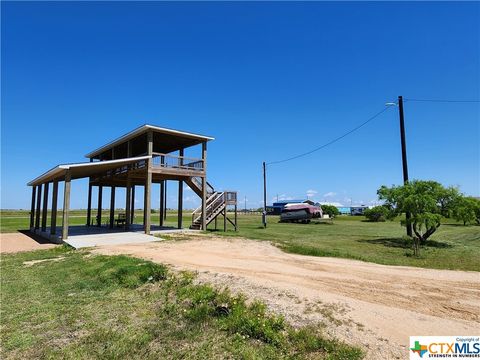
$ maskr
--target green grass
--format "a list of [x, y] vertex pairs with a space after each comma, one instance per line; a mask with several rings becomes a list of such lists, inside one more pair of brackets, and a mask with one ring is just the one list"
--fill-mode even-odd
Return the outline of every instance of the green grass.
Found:
[[[0, 220], [0, 233], [9, 233], [24, 230], [28, 230], [30, 221], [29, 212], [24, 210], [2, 210]], [[86, 210], [70, 210], [69, 223], [71, 225], [86, 225]], [[168, 210], [165, 226], [177, 226], [177, 211]], [[141, 223], [143, 218], [143, 211], [135, 210], [135, 223]], [[191, 214], [186, 209], [183, 217], [185, 225], [190, 225], [191, 221]], [[152, 216], [152, 224], [159, 224], [159, 214], [155, 212]], [[102, 223], [109, 219], [109, 211], [102, 211]], [[57, 226], [61, 226], [62, 222], [61, 211], [57, 217]], [[92, 212], [92, 221], [94, 221], [97, 213], [95, 209]], [[50, 211], [47, 214], [47, 227], [50, 223]], [[121, 210], [116, 210], [116, 216], [120, 213], [125, 213]]]
[[400, 226], [399, 221], [391, 221], [376, 223], [368, 222], [362, 217], [341, 216], [334, 220], [333, 224], [325, 223], [297, 224], [279, 223], [276, 216], [269, 216], [267, 229], [262, 229], [260, 216], [248, 215], [239, 215], [239, 232], [219, 232], [215, 234], [230, 236], [240, 236], [251, 239], [272, 241], [286, 251], [303, 255], [324, 256], [347, 258], [390, 265], [401, 265], [442, 269], [450, 269], [480, 271], [480, 226], [464, 226], [446, 219], [424, 248], [423, 247], [419, 258], [414, 257], [411, 248], [411, 241], [405, 237], [405, 228]]
[[195, 284], [191, 273], [174, 274], [164, 266], [124, 256], [106, 256], [92, 255], [85, 251], [71, 251], [67, 247], [1, 256], [1, 338], [0, 359], [34, 358], [91, 359], [178, 359], [182, 358], [195, 359], [359, 359], [363, 356], [359, 349], [323, 337], [319, 327], [294, 329], [284, 322], [283, 318], [267, 312], [265, 306], [259, 302], [247, 303], [242, 296], [233, 296], [226, 290], [217, 290], [207, 285]]
[[[465, 226], [450, 219], [444, 219], [442, 224], [430, 239], [427, 245], [421, 249], [420, 258], [413, 257], [410, 240], [405, 238], [405, 228], [400, 225], [399, 221], [391, 221], [376, 223], [366, 222], [364, 217], [341, 216], [334, 220], [333, 224], [325, 223], [298, 224], [278, 223], [278, 216], [269, 216], [267, 229], [262, 228], [260, 215], [238, 215], [239, 232], [232, 232], [232, 226], [228, 224], [230, 230], [226, 233], [219, 231], [215, 234], [230, 236], [240, 236], [251, 239], [272, 241], [286, 251], [306, 255], [341, 257], [389, 265], [401, 265], [431, 268], [480, 271], [480, 226]], [[2, 212], [0, 232], [10, 232], [29, 228], [28, 212]], [[86, 211], [76, 210], [71, 212], [70, 223], [78, 225], [86, 223]], [[176, 211], [168, 211], [166, 226], [177, 226]], [[191, 216], [185, 210], [183, 219], [185, 227], [191, 223]], [[138, 210], [135, 214], [138, 223], [142, 218], [143, 213]], [[152, 223], [158, 223], [158, 214], [152, 214]], [[102, 216], [107, 219], [109, 211], [104, 211]], [[222, 228], [223, 221], [219, 220], [219, 229]], [[209, 229], [215, 227], [211, 222]], [[61, 225], [61, 218], [57, 221]]]

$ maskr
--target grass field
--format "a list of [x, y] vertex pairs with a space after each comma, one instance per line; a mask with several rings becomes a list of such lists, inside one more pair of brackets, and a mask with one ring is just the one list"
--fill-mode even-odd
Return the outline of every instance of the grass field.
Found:
[[264, 305], [257, 302], [246, 304], [242, 296], [231, 296], [227, 291], [214, 289], [207, 285], [197, 285], [192, 282], [193, 274], [174, 274], [164, 266], [124, 256], [100, 256], [90, 254], [86, 251], [72, 251], [63, 246], [52, 249], [1, 256], [1, 336], [0, 359], [36, 358], [101, 359], [258, 359], [358, 359], [363, 356], [360, 350], [323, 337], [319, 325], [293, 330], [281, 317], [267, 313]]
[[[319, 256], [330, 256], [355, 259], [389, 265], [402, 265], [432, 268], [480, 271], [480, 226], [465, 226], [445, 218], [443, 223], [425, 247], [421, 248], [421, 256], [417, 258], [413, 257], [409, 240], [405, 238], [405, 228], [401, 227], [398, 221], [378, 223], [365, 222], [363, 217], [339, 216], [332, 224], [326, 223], [296, 224], [278, 223], [278, 217], [268, 217], [268, 228], [263, 230], [260, 215], [238, 215], [239, 232], [229, 231], [225, 233], [219, 231], [215, 234], [229, 236], [241, 236], [251, 239], [272, 241], [280, 246], [286, 251], [301, 254]], [[0, 227], [1, 232], [9, 232], [29, 228], [28, 212], [3, 212]], [[86, 224], [85, 211], [71, 211], [70, 224]], [[168, 211], [166, 225], [176, 226], [176, 212]], [[191, 222], [191, 217], [185, 212], [183, 225], [188, 226]], [[152, 214], [152, 223], [158, 223], [158, 214]], [[136, 212], [136, 219], [142, 219], [142, 212]], [[102, 216], [108, 219], [108, 212], [104, 212]], [[208, 228], [213, 229], [213, 222]]]
[[418, 259], [412, 256], [411, 241], [404, 237], [406, 228], [400, 226], [399, 221], [374, 223], [365, 221], [363, 217], [340, 216], [331, 223], [291, 224], [278, 222], [278, 217], [268, 217], [267, 229], [261, 228], [261, 221], [259, 216], [243, 216], [239, 217], [239, 232], [227, 232], [225, 236], [242, 236], [250, 239], [267, 240], [274, 242], [286, 251], [305, 255], [338, 257], [355, 259], [389, 265], [402, 265], [442, 269], [452, 269], [480, 271], [480, 226], [464, 226], [454, 222], [447, 222], [443, 223], [425, 247], [421, 249], [421, 255]]

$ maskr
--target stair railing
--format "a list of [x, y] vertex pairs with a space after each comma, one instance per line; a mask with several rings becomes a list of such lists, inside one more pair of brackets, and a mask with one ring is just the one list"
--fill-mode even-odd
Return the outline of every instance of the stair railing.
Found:
[[[191, 177], [191, 179], [194, 185], [201, 191], [202, 187], [202, 178], [200, 177]], [[215, 191], [212, 185], [207, 181], [206, 186], [207, 194], [213, 194]]]
[[[225, 192], [217, 192], [212, 196], [207, 199], [206, 208], [206, 212], [205, 217], [207, 221], [213, 213], [213, 216], [221, 205], [225, 203]], [[200, 221], [203, 215], [202, 212], [202, 205], [192, 212], [192, 224], [194, 224], [199, 221]]]

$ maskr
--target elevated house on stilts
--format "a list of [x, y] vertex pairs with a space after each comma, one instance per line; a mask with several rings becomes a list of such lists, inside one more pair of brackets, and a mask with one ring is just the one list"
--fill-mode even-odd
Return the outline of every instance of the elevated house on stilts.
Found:
[[[206, 136], [149, 125], [144, 125], [87, 154], [89, 162], [59, 165], [28, 183], [32, 188], [32, 193], [30, 227], [31, 231], [54, 240], [66, 240], [70, 235], [103, 231], [142, 231], [147, 234], [164, 229], [164, 222], [166, 211], [166, 183], [173, 181], [178, 182], [178, 228], [183, 228], [183, 185], [187, 185], [201, 198], [201, 206], [193, 211], [190, 228], [205, 230], [213, 220], [217, 226], [217, 217], [223, 216], [225, 231], [228, 220], [237, 230], [237, 194], [233, 191], [217, 191], [207, 180], [207, 143], [214, 138]], [[71, 180], [89, 178], [87, 217], [85, 226], [69, 227], [69, 218], [71, 187]], [[144, 208], [142, 224], [134, 224], [134, 200], [135, 187], [144, 187]], [[155, 183], [160, 185], [159, 220], [158, 224], [152, 224], [151, 216], [152, 200], [152, 187]], [[107, 187], [111, 189], [109, 217], [102, 219], [102, 190]], [[57, 227], [58, 192], [60, 182], [64, 182], [63, 192], [62, 225]], [[125, 188], [124, 212], [115, 214], [115, 206], [119, 203], [115, 196], [116, 188]], [[185, 149], [195, 146], [201, 148], [201, 153], [198, 159], [184, 156]], [[98, 187], [98, 203], [96, 215], [92, 216], [92, 191], [93, 187]], [[49, 189], [52, 189], [50, 224], [46, 224], [49, 204]], [[227, 208], [234, 210], [234, 220], [227, 218]]]

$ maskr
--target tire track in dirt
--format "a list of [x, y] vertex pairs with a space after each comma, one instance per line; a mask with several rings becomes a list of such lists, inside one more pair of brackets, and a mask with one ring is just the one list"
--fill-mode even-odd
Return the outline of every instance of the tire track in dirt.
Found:
[[407, 358], [409, 335], [476, 335], [480, 326], [480, 274], [475, 272], [440, 270], [395, 266], [388, 266], [345, 259], [305, 256], [285, 253], [269, 243], [242, 239], [230, 239], [197, 235], [188, 240], [129, 245], [121, 245], [98, 248], [95, 252], [106, 254], [126, 254], [171, 265], [176, 268], [198, 271], [200, 281], [207, 281], [219, 286], [228, 286], [233, 292], [242, 292], [252, 298], [258, 298], [266, 302], [271, 309], [282, 314], [295, 325], [317, 322], [325, 323], [327, 333], [349, 343], [360, 345], [367, 351], [367, 359]]

